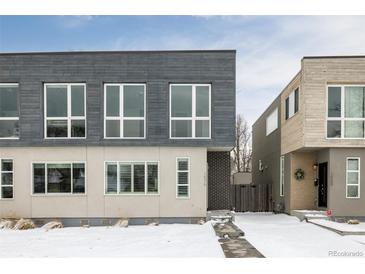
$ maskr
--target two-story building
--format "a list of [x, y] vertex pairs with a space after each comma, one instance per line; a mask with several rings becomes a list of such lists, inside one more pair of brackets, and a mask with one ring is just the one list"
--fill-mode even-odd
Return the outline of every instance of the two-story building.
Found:
[[334, 57], [304, 57], [301, 62], [301, 69], [269, 107], [253, 125], [253, 183], [272, 183], [273, 191], [272, 199], [275, 210], [284, 210], [289, 213], [293, 210], [308, 209], [326, 209], [331, 210], [335, 216], [365, 216], [365, 183], [365, 176], [362, 176], [365, 171], [365, 56], [336, 56]]
[[24, 53], [0, 53], [0, 217], [17, 218], [21, 217], [42, 220], [58, 218], [71, 225], [83, 222], [95, 225], [107, 223], [116, 218], [130, 218], [132, 223], [142, 223], [147, 219], [155, 218], [162, 222], [188, 222], [196, 218], [205, 218], [207, 209], [229, 209], [230, 151], [234, 147], [235, 115], [235, 50], [203, 50], [199, 51], [147, 51]]

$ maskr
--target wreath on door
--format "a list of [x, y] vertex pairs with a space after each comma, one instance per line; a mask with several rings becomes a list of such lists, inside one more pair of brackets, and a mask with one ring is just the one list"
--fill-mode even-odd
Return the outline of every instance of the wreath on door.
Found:
[[294, 174], [296, 179], [299, 180], [303, 180], [304, 178], [304, 174], [305, 176], [304, 170], [303, 170], [299, 168], [299, 169], [296, 170]]

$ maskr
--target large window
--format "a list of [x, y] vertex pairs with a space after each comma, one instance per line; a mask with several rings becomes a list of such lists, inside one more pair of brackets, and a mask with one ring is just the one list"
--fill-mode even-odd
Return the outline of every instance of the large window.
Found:
[[190, 194], [190, 169], [189, 158], [177, 158], [177, 165], [176, 169], [177, 173], [177, 179], [176, 177], [177, 183], [177, 198], [189, 198]]
[[145, 106], [146, 96], [145, 92], [146, 86], [145, 84], [105, 84], [104, 101], [104, 138], [145, 138]]
[[292, 91], [286, 99], [285, 102], [285, 118], [286, 120], [292, 117], [296, 113], [298, 112], [299, 106], [299, 88], [297, 88], [293, 91]]
[[266, 119], [266, 136], [267, 136], [278, 128], [278, 108], [275, 109], [275, 110], [270, 113], [270, 114]]
[[159, 166], [158, 162], [105, 162], [105, 194], [141, 194], [145, 195], [150, 194], [159, 194]]
[[350, 138], [352, 139], [365, 138], [365, 86], [348, 85], [350, 86], [329, 86], [327, 96], [327, 138]]
[[19, 138], [19, 123], [18, 100], [18, 84], [0, 84], [0, 138], [9, 139], [15, 139]]
[[210, 138], [211, 134], [210, 118], [211, 114], [210, 97], [211, 89], [211, 85], [207, 84], [170, 84], [170, 138]]
[[346, 198], [360, 198], [360, 158], [356, 157], [348, 157], [346, 163]]
[[85, 163], [81, 162], [75, 162], [71, 163], [33, 163], [33, 194], [85, 194], [85, 180], [86, 176], [85, 167]]
[[86, 103], [85, 105], [86, 97], [85, 84], [45, 84], [45, 138], [86, 138]]
[[13, 179], [14, 177], [13, 160], [9, 159], [0, 159], [0, 199], [12, 199], [14, 194], [14, 186]]
[[285, 156], [281, 156], [280, 159], [280, 189], [279, 193], [280, 191], [280, 196], [283, 197], [284, 195], [284, 168]]

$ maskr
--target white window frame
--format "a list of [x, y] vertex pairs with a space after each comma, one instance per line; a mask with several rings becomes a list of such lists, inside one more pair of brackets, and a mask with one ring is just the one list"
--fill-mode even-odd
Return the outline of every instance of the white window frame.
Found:
[[284, 176], [285, 160], [285, 156], [283, 155], [281, 156], [280, 157], [280, 183], [279, 187], [280, 197], [284, 197], [284, 191], [285, 181]]
[[[12, 200], [15, 198], [14, 183], [15, 185], [14, 178], [14, 160], [11, 158], [0, 158], [0, 200], [9, 201], [7, 200]], [[9, 174], [10, 172], [12, 175], [12, 180], [13, 184], [11, 185], [2, 185], [2, 174], [3, 174], [5, 173]], [[2, 187], [12, 187], [12, 191], [13, 193], [12, 198], [3, 198], [2, 195]], [[2, 168], [2, 161], [5, 160], [11, 160], [12, 162], [12, 171], [3, 171]]]
[[[160, 194], [160, 162], [155, 160], [144, 161], [140, 161], [134, 160], [136, 161], [104, 161], [104, 195], [107, 196], [129, 196], [127, 195], [136, 196], [159, 196]], [[131, 192], [120, 192], [120, 164], [129, 164], [132, 166], [131, 171]], [[134, 192], [134, 172], [133, 165], [135, 164], [144, 164], [145, 168], [145, 182], [144, 186], [145, 190], [144, 192]], [[117, 165], [117, 193], [108, 193], [107, 190], [107, 180], [106, 167], [108, 164], [112, 164]], [[158, 191], [156, 192], [148, 192], [148, 164], [157, 164], [158, 170]]]
[[[360, 157], [347, 157], [346, 160], [346, 198], [349, 199], [359, 199], [360, 197], [360, 185], [361, 179], [360, 181], [361, 170], [361, 166]], [[358, 175], [358, 183], [356, 184], [349, 184], [348, 181], [348, 175], [349, 171], [351, 173], [357, 173]], [[357, 186], [358, 188], [358, 196], [354, 197], [349, 197], [348, 194], [348, 186]], [[348, 167], [348, 160], [357, 160], [358, 162], [358, 170], [349, 170]]]
[[[33, 161], [35, 162], [31, 162], [31, 196], [70, 196], [74, 197], [79, 196], [87, 196], [87, 163], [84, 161]], [[47, 192], [48, 184], [48, 164], [71, 164], [71, 192], [69, 193], [49, 193]], [[73, 193], [73, 164], [84, 164], [85, 174], [85, 192], [83, 193]], [[45, 193], [34, 193], [34, 175], [33, 177], [34, 172], [33, 165], [36, 164], [44, 164], [45, 166]]]
[[[169, 138], [172, 139], [211, 139], [211, 84], [186, 84], [188, 83], [181, 84], [173, 83], [169, 85]], [[171, 93], [173, 85], [174, 86], [192, 86], [192, 116], [190, 117], [172, 117], [171, 112], [172, 112], [171, 105], [171, 97], [172, 99]], [[198, 86], [202, 86], [204, 87], [208, 86], [209, 88], [209, 116], [199, 117], [196, 116], [196, 87], [200, 87]], [[192, 122], [192, 137], [172, 137], [172, 121], [174, 120], [191, 120]], [[195, 131], [195, 125], [196, 121], [203, 121], [201, 120], [209, 121], [209, 136], [207, 137], [194, 137], [196, 136]]]
[[[146, 137], [146, 84], [144, 83], [105, 83], [104, 86], [104, 139], [145, 139]], [[124, 117], [124, 86], [143, 86], [144, 88], [144, 116], [142, 117]], [[106, 94], [107, 86], [118, 86], [119, 88], [119, 116], [115, 116], [109, 117], [106, 116], [107, 111], [106, 108], [107, 101], [106, 98]], [[143, 120], [144, 124], [144, 136], [142, 137], [124, 137], [124, 120]], [[109, 120], [116, 120], [120, 122], [120, 137], [107, 137], [106, 134], [106, 121]]]
[[[266, 118], [266, 136], [268, 136], [277, 129], [278, 129], [278, 108], [275, 108]], [[269, 128], [270, 122], [275, 122], [274, 126], [271, 129]], [[273, 120], [274, 118], [276, 120]], [[271, 118], [272, 120], [270, 120]]]
[[[17, 104], [18, 112], [18, 116], [14, 117], [1, 117], [0, 115], [0, 121], [19, 121], [20, 108], [19, 105], [19, 84], [17, 83], [0, 83], [0, 87], [3, 86], [11, 86], [18, 87], [18, 91], [17, 96], [18, 100]], [[0, 140], [19, 140], [19, 135], [18, 137], [0, 137]], [[20, 125], [17, 126], [19, 126], [18, 131], [19, 129], [19, 134], [20, 136]]]
[[[190, 199], [190, 178], [190, 157], [176, 157], [176, 198], [179, 199]], [[188, 174], [188, 184], [179, 184], [179, 181], [178, 176], [180, 172], [187, 172]], [[179, 186], [187, 186], [188, 188], [188, 196], [179, 196], [178, 190]], [[187, 160], [188, 162], [188, 170], [179, 170], [179, 165], [178, 167], [179, 160]]]
[[[340, 139], [349, 140], [364, 140], [365, 138], [365, 130], [364, 133], [364, 137], [345, 137], [345, 121], [364, 121], [365, 124], [365, 118], [346, 118], [345, 115], [345, 87], [364, 87], [365, 89], [365, 84], [362, 85], [358, 84], [345, 84], [343, 85], [327, 85], [326, 88], [326, 110], [325, 131], [325, 135], [326, 139], [331, 140], [342, 140]], [[340, 87], [341, 89], [341, 116], [339, 117], [329, 117], [328, 114], [328, 98], [329, 88], [332, 87]], [[328, 137], [327, 127], [328, 123], [328, 121], [340, 121], [341, 123], [341, 137]]]
[[[87, 109], [86, 102], [87, 104], [86, 95], [87, 92], [85, 83], [44, 83], [44, 138], [47, 139], [87, 139], [87, 116], [86, 111]], [[67, 117], [47, 117], [47, 86], [67, 86]], [[72, 105], [71, 100], [71, 86], [84, 86], [84, 116], [72, 116], [72, 108], [71, 110]], [[67, 137], [47, 137], [47, 120], [67, 120]], [[71, 120], [85, 120], [85, 137], [71, 137]]]

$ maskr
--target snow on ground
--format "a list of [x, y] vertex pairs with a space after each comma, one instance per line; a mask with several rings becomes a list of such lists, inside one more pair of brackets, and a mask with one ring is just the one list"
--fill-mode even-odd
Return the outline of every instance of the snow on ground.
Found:
[[365, 234], [365, 223], [355, 224], [340, 223], [332, 221], [326, 220], [310, 220], [310, 222], [314, 223], [331, 228], [341, 231], [346, 232], [364, 232]]
[[178, 224], [170, 224], [155, 226], [130, 226], [127, 228], [105, 227], [75, 228], [68, 228], [56, 229], [47, 231], [41, 228], [31, 230], [21, 231], [10, 230], [6, 229], [0, 230], [0, 257], [224, 257], [224, 255], [214, 231], [210, 223], [202, 225]]
[[343, 252], [361, 252], [365, 258], [365, 236], [342, 236], [336, 233], [312, 224], [304, 222], [300, 222], [298, 218], [284, 214], [275, 214], [267, 213], [263, 214], [247, 213], [236, 213], [235, 222], [245, 233], [245, 238], [261, 252], [266, 257], [328, 257], [330, 251]]

